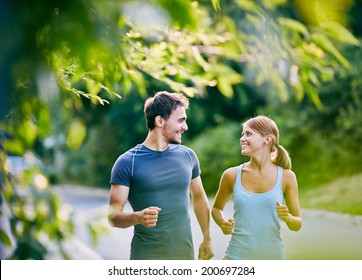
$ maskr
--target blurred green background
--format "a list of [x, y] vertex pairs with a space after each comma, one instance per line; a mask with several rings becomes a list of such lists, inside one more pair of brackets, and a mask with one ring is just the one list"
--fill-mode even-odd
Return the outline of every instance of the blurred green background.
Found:
[[[361, 22], [362, 0], [300, 0], [218, 1], [157, 0], [151, 1], [60, 0], [48, 1], [4, 0], [0, 5], [0, 155], [1, 205], [9, 206], [7, 216], [17, 245], [13, 258], [44, 258], [48, 240], [60, 246], [74, 231], [71, 211], [63, 208], [51, 185], [66, 183], [108, 189], [110, 173], [113, 163], [120, 154], [144, 140], [147, 133], [143, 112], [144, 100], [158, 91], [182, 92], [190, 98], [190, 109], [187, 113], [189, 130], [183, 135], [183, 144], [192, 147], [199, 156], [205, 188], [209, 197], [215, 196], [222, 171], [247, 160], [240, 155], [241, 122], [258, 114], [267, 115], [276, 121], [280, 130], [280, 142], [289, 152], [299, 185], [301, 206], [362, 216], [362, 161], [360, 144], [362, 140], [362, 81]], [[1, 244], [10, 245], [9, 234], [0, 229]], [[103, 230], [93, 225], [91, 229], [95, 235]]]

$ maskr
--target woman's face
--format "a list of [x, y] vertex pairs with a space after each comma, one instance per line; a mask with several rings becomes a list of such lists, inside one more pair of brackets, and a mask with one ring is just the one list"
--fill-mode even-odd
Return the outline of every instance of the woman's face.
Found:
[[264, 137], [259, 133], [250, 128], [247, 124], [244, 124], [241, 139], [240, 137], [240, 141], [241, 151], [242, 155], [250, 156], [251, 155], [255, 152], [265, 147], [265, 137]]

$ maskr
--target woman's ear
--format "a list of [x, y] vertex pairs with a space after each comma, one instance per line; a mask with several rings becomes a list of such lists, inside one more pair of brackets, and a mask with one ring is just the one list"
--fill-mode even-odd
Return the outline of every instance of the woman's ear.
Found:
[[265, 142], [263, 143], [267, 144], [270, 144], [272, 140], [272, 137], [270, 135], [266, 135], [265, 138]]

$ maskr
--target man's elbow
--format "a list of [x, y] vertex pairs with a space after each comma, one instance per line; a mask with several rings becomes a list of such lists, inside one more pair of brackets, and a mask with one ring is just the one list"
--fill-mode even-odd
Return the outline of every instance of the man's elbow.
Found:
[[116, 227], [114, 216], [115, 215], [109, 214], [108, 217], [108, 224], [112, 227]]
[[118, 215], [118, 210], [115, 205], [110, 205], [108, 211], [108, 222], [111, 227], [118, 227], [117, 223]]
[[125, 229], [129, 227], [129, 226], [121, 217], [113, 216], [115, 215], [112, 215], [108, 216], [108, 222], [110, 226], [114, 228], [118, 228]]

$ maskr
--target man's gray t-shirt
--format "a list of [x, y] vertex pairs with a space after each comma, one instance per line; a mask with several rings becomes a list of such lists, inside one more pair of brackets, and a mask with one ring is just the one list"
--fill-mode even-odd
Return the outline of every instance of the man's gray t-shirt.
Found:
[[116, 161], [112, 169], [111, 176], [111, 184], [117, 184], [130, 187], [130, 190], [128, 199], [132, 207], [133, 211], [140, 211], [150, 206], [156, 206], [162, 209], [159, 213], [158, 220], [156, 227], [148, 228], [142, 225], [135, 225], [134, 234], [131, 245], [131, 259], [194, 259], [194, 253], [191, 230], [189, 210], [189, 189], [190, 181], [200, 175], [200, 168], [198, 159], [193, 150], [182, 145], [171, 145], [164, 151], [160, 152], [152, 150], [141, 144], [140, 144], [120, 156]]

